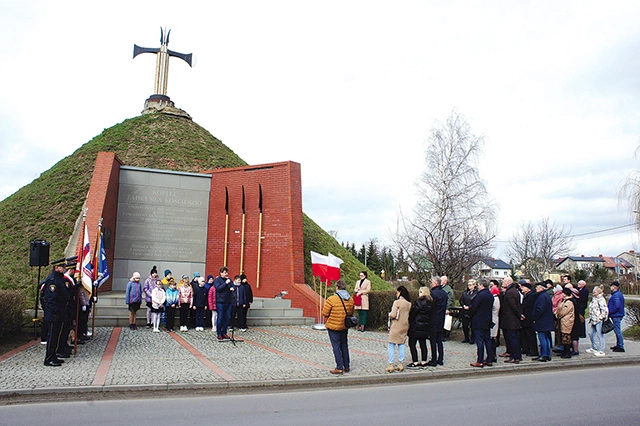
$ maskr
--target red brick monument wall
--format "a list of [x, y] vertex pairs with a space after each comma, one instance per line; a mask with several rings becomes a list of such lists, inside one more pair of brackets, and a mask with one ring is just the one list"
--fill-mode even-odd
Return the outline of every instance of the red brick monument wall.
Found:
[[[240, 264], [253, 288], [254, 296], [272, 298], [283, 290], [289, 292], [285, 298], [292, 300], [293, 307], [302, 308], [305, 316], [315, 317], [318, 296], [304, 282], [304, 254], [303, 223], [300, 164], [293, 162], [278, 163], [208, 171], [212, 177], [211, 183], [206, 255], [206, 273], [217, 274], [224, 261], [226, 209], [225, 188], [228, 193], [228, 227], [227, 266], [231, 276], [241, 273]], [[114, 253], [119, 181], [121, 161], [113, 153], [99, 152], [87, 199], [87, 222], [92, 251], [96, 240], [98, 219], [103, 217], [103, 228], [111, 231], [110, 246], [106, 249], [109, 269], [113, 271]], [[245, 206], [244, 247], [242, 243], [242, 192], [243, 186]], [[259, 235], [260, 219], [260, 185], [262, 189], [262, 230]], [[99, 291], [110, 291], [112, 287], [111, 280], [107, 280]], [[259, 240], [261, 242], [260, 259], [258, 263]], [[82, 242], [78, 241], [76, 253]], [[258, 269], [261, 275], [258, 283]]]

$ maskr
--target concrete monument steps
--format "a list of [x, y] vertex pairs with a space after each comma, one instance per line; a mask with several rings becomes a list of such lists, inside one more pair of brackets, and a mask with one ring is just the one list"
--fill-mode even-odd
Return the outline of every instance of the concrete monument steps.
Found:
[[[291, 307], [291, 300], [277, 298], [254, 298], [254, 302], [249, 309], [247, 323], [250, 326], [303, 325], [312, 325], [316, 323], [315, 318], [304, 317], [302, 309]], [[128, 313], [128, 307], [125, 302], [125, 293], [114, 291], [99, 294], [98, 302], [96, 306], [95, 326], [114, 326], [125, 327], [129, 326]], [[146, 307], [144, 302], [137, 314], [137, 325], [142, 326], [146, 325]], [[179, 314], [177, 314], [175, 327], [179, 328]]]

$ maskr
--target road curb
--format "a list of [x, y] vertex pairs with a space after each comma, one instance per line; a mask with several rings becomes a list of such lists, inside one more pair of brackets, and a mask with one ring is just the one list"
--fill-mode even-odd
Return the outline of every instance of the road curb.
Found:
[[288, 378], [276, 380], [196, 383], [136, 384], [126, 385], [80, 386], [0, 390], [0, 402], [23, 396], [46, 395], [55, 395], [59, 396], [81, 394], [89, 396], [97, 394], [109, 394], [142, 392], [147, 393], [167, 392], [202, 391], [224, 392], [237, 390], [256, 391], [262, 389], [279, 390], [310, 388], [347, 387], [369, 385], [398, 384], [455, 379], [471, 379], [525, 373], [553, 371], [570, 368], [580, 368], [613, 367], [640, 364], [640, 356], [626, 356], [606, 359], [599, 358], [573, 359], [559, 362], [511, 365], [505, 366], [501, 365], [479, 369], [470, 367], [453, 370], [436, 370], [410, 371], [358, 376], [348, 374], [321, 378]]

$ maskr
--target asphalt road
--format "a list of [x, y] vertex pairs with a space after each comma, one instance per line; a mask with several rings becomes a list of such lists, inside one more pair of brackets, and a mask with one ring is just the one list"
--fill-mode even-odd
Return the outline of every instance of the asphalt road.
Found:
[[0, 407], [0, 425], [32, 425], [70, 424], [105, 425], [132, 424], [138, 425], [221, 425], [240, 424], [263, 425], [472, 425], [621, 425], [640, 425], [640, 405], [637, 400], [640, 389], [640, 369], [636, 366], [624, 367], [607, 367], [446, 381], [430, 381], [425, 383], [325, 390], [214, 396], [184, 396], [150, 399], [102, 400], [9, 405]]

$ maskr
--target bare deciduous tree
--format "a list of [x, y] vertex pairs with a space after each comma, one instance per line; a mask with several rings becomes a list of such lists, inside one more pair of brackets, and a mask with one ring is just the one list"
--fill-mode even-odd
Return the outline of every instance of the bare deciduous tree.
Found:
[[478, 172], [477, 163], [482, 151], [483, 138], [473, 135], [469, 125], [461, 115], [454, 111], [445, 124], [438, 123], [431, 129], [426, 154], [426, 167], [417, 184], [420, 198], [409, 217], [400, 213], [394, 242], [409, 259], [420, 280], [424, 282], [428, 277], [427, 264], [432, 263], [434, 274], [448, 275], [452, 283], [459, 282], [472, 266], [491, 252], [491, 243], [495, 235], [495, 223], [497, 207], [488, 194]]
[[543, 281], [544, 274], [554, 269], [557, 258], [562, 255], [568, 254], [573, 248], [573, 242], [569, 230], [564, 225], [559, 227], [547, 217], [543, 217], [536, 225], [529, 222], [521, 224], [510, 240], [507, 253], [516, 264], [522, 267], [531, 278], [536, 281]]
[[[629, 175], [625, 181], [619, 192], [619, 202], [624, 202], [628, 203], [631, 209], [629, 213], [633, 217], [638, 229], [640, 229], [640, 170], [634, 170]], [[635, 150], [634, 156], [637, 158], [640, 151], [640, 146]]]

